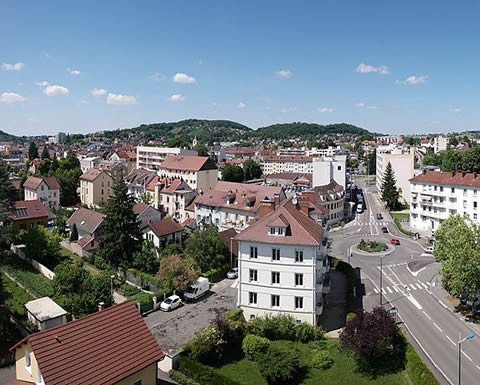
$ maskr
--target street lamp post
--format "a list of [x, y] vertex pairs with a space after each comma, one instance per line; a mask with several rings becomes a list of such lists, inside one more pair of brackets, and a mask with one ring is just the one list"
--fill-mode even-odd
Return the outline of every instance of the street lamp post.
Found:
[[113, 283], [115, 276], [116, 275], [111, 275], [111, 294], [113, 298]]
[[467, 340], [472, 338], [476, 335], [473, 333], [471, 333], [462, 339], [460, 339], [461, 337], [459, 333], [458, 350], [458, 385], [461, 385], [461, 352], [462, 354], [461, 348], [461, 344]]
[[380, 306], [384, 305], [383, 304], [383, 300], [382, 296], [383, 296], [382, 292], [383, 288], [383, 257], [389, 256], [391, 253], [392, 252], [388, 252], [381, 255], [380, 256], [380, 294]]

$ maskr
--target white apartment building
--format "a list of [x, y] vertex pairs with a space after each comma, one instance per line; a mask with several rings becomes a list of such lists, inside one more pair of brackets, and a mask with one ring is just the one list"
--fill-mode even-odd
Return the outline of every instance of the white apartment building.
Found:
[[103, 159], [100, 157], [87, 157], [83, 158], [80, 158], [80, 166], [83, 173], [92, 168], [97, 166]]
[[24, 189], [24, 201], [35, 200], [40, 200], [47, 209], [53, 207], [58, 208], [60, 205], [60, 191], [61, 189], [55, 177], [37, 177], [29, 176], [24, 183], [23, 187]]
[[150, 170], [158, 170], [162, 162], [170, 155], [179, 155], [196, 156], [198, 155], [197, 151], [190, 150], [182, 148], [156, 147], [152, 146], [137, 146], [136, 163], [136, 168], [142, 168]]
[[434, 153], [438, 153], [444, 151], [446, 151], [449, 143], [449, 138], [450, 137], [441, 135], [434, 138]]
[[447, 172], [424, 170], [423, 172], [410, 180], [411, 195], [410, 212], [410, 216], [411, 226], [419, 230], [429, 230], [433, 232], [437, 230], [441, 223], [445, 221], [450, 215], [468, 215], [475, 223], [480, 223], [480, 174], [473, 173], [453, 172]]
[[280, 173], [290, 172], [301, 173], [313, 173], [313, 165], [311, 156], [266, 156], [263, 161], [263, 170], [265, 175]]
[[324, 228], [299, 209], [298, 204], [293, 198], [286, 201], [277, 208], [268, 212], [234, 238], [238, 243], [238, 266], [239, 270], [238, 299], [238, 306], [242, 308], [247, 320], [256, 317], [281, 314], [290, 315], [296, 319], [314, 325], [318, 325], [318, 320], [323, 311], [324, 295], [329, 292], [328, 263], [326, 253], [327, 235]]
[[333, 157], [329, 157], [313, 158], [313, 172], [312, 187], [322, 186], [327, 185], [333, 180], [338, 184], [343, 187], [344, 191], [346, 188], [346, 155], [338, 155]]
[[336, 155], [340, 155], [343, 152], [341, 148], [337, 147], [329, 146], [328, 147], [327, 149], [318, 148], [314, 147], [306, 150], [306, 156], [327, 157], [332, 157]]
[[415, 147], [405, 148], [395, 148], [391, 146], [378, 146], [376, 154], [376, 184], [378, 192], [380, 193], [385, 170], [389, 162], [393, 169], [396, 181], [397, 188], [401, 189], [400, 199], [406, 203], [410, 203], [410, 184], [409, 180], [414, 176], [414, 159]]

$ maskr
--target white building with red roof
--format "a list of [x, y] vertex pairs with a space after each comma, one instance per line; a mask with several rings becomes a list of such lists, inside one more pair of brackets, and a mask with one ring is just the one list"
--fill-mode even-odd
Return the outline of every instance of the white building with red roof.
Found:
[[300, 321], [316, 325], [323, 311], [324, 295], [328, 293], [330, 287], [328, 276], [329, 267], [326, 250], [327, 236], [320, 213], [321, 209], [317, 208], [314, 202], [291, 198], [276, 206], [274, 202], [264, 201], [261, 208], [262, 215], [233, 239], [238, 242], [238, 265], [239, 271], [238, 306], [242, 308], [247, 319], [254, 317], [270, 315], [287, 314]]
[[23, 186], [24, 190], [24, 200], [40, 200], [44, 205], [47, 208], [53, 207], [58, 208], [60, 204], [60, 186], [55, 178], [56, 177], [39, 177], [29, 176], [25, 182]]

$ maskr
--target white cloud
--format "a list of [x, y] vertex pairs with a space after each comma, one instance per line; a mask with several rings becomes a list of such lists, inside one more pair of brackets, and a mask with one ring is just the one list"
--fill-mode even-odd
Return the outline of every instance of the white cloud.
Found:
[[276, 74], [277, 76], [283, 78], [290, 78], [292, 76], [292, 72], [288, 70], [280, 70], [276, 72]]
[[296, 108], [294, 107], [290, 108], [284, 108], [279, 111], [282, 113], [287, 113], [291, 112], [296, 111]]
[[65, 96], [69, 94], [70, 93], [68, 89], [62, 86], [56, 85], [49, 85], [44, 89], [43, 93], [48, 96]]
[[368, 109], [371, 110], [378, 110], [380, 107], [374, 105], [370, 105], [365, 107]]
[[395, 84], [404, 85], [412, 85], [424, 83], [428, 80], [428, 75], [418, 76], [413, 75], [402, 81], [401, 80], [397, 80], [396, 79]]
[[460, 113], [462, 110], [459, 108], [453, 108], [449, 110], [451, 111], [450, 112], [456, 113]]
[[37, 82], [35, 83], [37, 86], [44, 87], [48, 86], [50, 84], [46, 81], [41, 81], [43, 82]]
[[6, 63], [2, 64], [2, 69], [6, 71], [21, 71], [24, 67], [24, 63], [18, 62], [20, 63], [12, 64], [8, 64]]
[[188, 84], [196, 83], [196, 79], [184, 73], [177, 73], [172, 77], [173, 82], [179, 83]]
[[170, 102], [171, 101], [176, 102], [181, 102], [185, 100], [185, 97], [183, 95], [179, 94], [174, 94], [169, 97]]
[[361, 108], [365, 107], [365, 103], [361, 102], [360, 103], [356, 103], [355, 106], [355, 107], [360, 108]]
[[73, 75], [79, 75], [82, 73], [78, 70], [69, 70], [70, 74]]
[[104, 89], [102, 89], [94, 88], [90, 90], [91, 95], [96, 96], [102, 96], [106, 94], [108, 92]]
[[11, 103], [22, 102], [26, 100], [26, 98], [16, 93], [10, 92], [5, 92], [0, 95], [0, 103]]
[[384, 65], [383, 65], [376, 67], [371, 65], [363, 64], [365, 63], [360, 63], [356, 69], [356, 72], [362, 73], [366, 73], [375, 72], [380, 74], [385, 75], [390, 73], [389, 70], [388, 66]]
[[333, 112], [333, 109], [332, 108], [324, 107], [320, 107], [316, 109], [318, 110], [318, 111], [322, 113], [328, 113]]
[[150, 76], [150, 79], [154, 81], [162, 81], [166, 79], [166, 76], [158, 71]]
[[133, 96], [117, 94], [109, 93], [107, 97], [107, 104], [118, 105], [138, 104], [137, 103], [137, 99]]
[[246, 106], [247, 105], [242, 102], [241, 101], [238, 105], [238, 108], [242, 109], [246, 107]]
[[355, 107], [360, 108], [365, 108], [371, 110], [376, 110], [380, 108], [380, 107], [373, 105], [368, 105], [362, 102], [355, 104]]

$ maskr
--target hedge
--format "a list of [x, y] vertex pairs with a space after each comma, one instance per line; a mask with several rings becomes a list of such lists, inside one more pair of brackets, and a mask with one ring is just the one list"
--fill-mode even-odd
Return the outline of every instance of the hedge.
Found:
[[214, 369], [202, 364], [195, 361], [184, 356], [182, 356], [179, 361], [179, 370], [188, 377], [196, 381], [201, 384], [218, 385], [241, 385], [241, 383], [222, 375], [218, 373]]
[[117, 288], [117, 291], [124, 296], [129, 297], [131, 297], [140, 292], [141, 290], [135, 286], [124, 283]]
[[191, 379], [181, 372], [173, 369], [168, 372], [170, 378], [176, 382], [181, 385], [201, 385], [201, 384]]
[[356, 300], [353, 294], [353, 288], [355, 287], [356, 283], [355, 271], [353, 267], [349, 264], [343, 261], [333, 257], [331, 257], [332, 262], [332, 266], [336, 268], [337, 270], [345, 273], [347, 278], [347, 300], [349, 311], [355, 310], [356, 304]]
[[412, 346], [408, 344], [406, 355], [407, 366], [406, 366], [407, 372], [414, 385], [440, 385], [431, 372], [418, 355]]
[[214, 269], [212, 269], [201, 275], [208, 278], [211, 283], [215, 283], [220, 281], [224, 279], [226, 275], [230, 268], [228, 265], [224, 265]]

